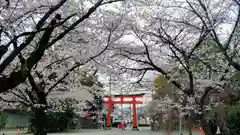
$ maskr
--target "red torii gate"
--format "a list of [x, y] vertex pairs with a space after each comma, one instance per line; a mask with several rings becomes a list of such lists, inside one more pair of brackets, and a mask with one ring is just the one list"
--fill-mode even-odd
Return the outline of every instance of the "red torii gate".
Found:
[[[136, 98], [141, 98], [146, 94], [142, 93], [140, 94], [124, 95], [113, 95], [111, 96], [107, 95], [102, 98], [107, 99], [107, 101], [103, 100], [103, 104], [108, 104], [108, 112], [106, 124], [106, 128], [110, 128], [111, 126], [111, 119], [112, 105], [115, 104], [131, 104], [133, 105], [132, 110], [133, 108], [133, 125], [132, 129], [134, 130], [138, 130], [137, 118], [136, 105], [136, 104], [140, 104], [144, 103], [141, 101], [137, 101]], [[123, 100], [127, 98], [131, 98], [133, 100], [131, 101], [125, 101]], [[120, 101], [116, 101], [112, 100], [112, 98], [117, 99], [115, 98], [120, 99]]]

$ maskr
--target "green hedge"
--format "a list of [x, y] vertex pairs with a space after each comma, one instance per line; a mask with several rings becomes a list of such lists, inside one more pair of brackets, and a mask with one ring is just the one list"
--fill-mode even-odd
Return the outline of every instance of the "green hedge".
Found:
[[3, 112], [0, 112], [0, 129], [4, 128], [7, 122], [7, 117], [8, 117], [7, 113]]
[[[61, 105], [57, 105], [57, 106], [51, 108], [51, 110], [49, 110], [45, 111], [46, 122], [44, 126], [49, 133], [54, 132], [61, 132], [68, 129], [75, 128], [78, 126], [79, 120], [78, 116], [74, 113], [74, 107], [72, 106], [72, 102], [66, 101], [62, 101]], [[34, 111], [32, 116], [31, 114], [30, 121], [29, 129], [32, 133], [34, 131], [38, 122], [34, 115]]]
[[[62, 112], [47, 112], [46, 115], [47, 122], [45, 126], [46, 128], [47, 126], [47, 132], [60, 132], [66, 130], [70, 128], [73, 128], [77, 126], [77, 123], [74, 123], [75, 115], [73, 111], [69, 110], [68, 111]], [[30, 125], [29, 129], [33, 132], [35, 128], [34, 127], [35, 122], [37, 122], [35, 118], [33, 116], [30, 120]]]
[[228, 112], [228, 124], [230, 129], [231, 135], [239, 135], [240, 133], [240, 105], [237, 105], [229, 107]]
[[[240, 104], [235, 104], [237, 105], [232, 105], [228, 106], [225, 108], [227, 113], [227, 120], [228, 126], [230, 133], [230, 135], [239, 135], [240, 133]], [[213, 110], [209, 112], [208, 116], [211, 118], [215, 118], [214, 117], [215, 112], [218, 116], [219, 113], [219, 110], [215, 108], [213, 108]]]

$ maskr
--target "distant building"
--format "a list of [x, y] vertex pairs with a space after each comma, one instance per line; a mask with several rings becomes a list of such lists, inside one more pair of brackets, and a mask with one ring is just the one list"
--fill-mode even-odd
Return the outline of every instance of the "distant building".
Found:
[[28, 117], [27, 113], [22, 112], [16, 109], [2, 109], [1, 111], [6, 113], [7, 115], [7, 124], [6, 122], [5, 128], [9, 129], [16, 128], [27, 128], [28, 126]]

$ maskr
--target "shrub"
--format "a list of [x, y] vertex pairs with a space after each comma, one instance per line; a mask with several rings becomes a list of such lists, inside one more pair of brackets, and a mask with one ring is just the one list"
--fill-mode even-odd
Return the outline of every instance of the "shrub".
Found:
[[[240, 105], [231, 105], [225, 108], [227, 112], [227, 120], [228, 126], [230, 133], [230, 135], [239, 135], [240, 133]], [[214, 115], [216, 114], [218, 116], [221, 111], [216, 107], [208, 113], [208, 116], [211, 120], [211, 118], [215, 119]]]
[[47, 132], [58, 132], [63, 131], [69, 128], [72, 123], [74, 119], [75, 115], [73, 111], [74, 110], [68, 109], [61, 112], [47, 112], [47, 122], [48, 120], [47, 127]]
[[[45, 125], [47, 132], [60, 132], [66, 130], [70, 128], [75, 128], [78, 126], [78, 122], [76, 122], [76, 119], [78, 119], [75, 113], [74, 112], [74, 107], [73, 107], [71, 102], [66, 101], [62, 101], [61, 100], [60, 105], [55, 106], [50, 109], [46, 110], [46, 121], [47, 121]], [[33, 114], [30, 119], [30, 122], [29, 129], [32, 133], [35, 129], [35, 126], [37, 123], [38, 122], [36, 118], [35, 118]]]
[[235, 135], [240, 134], [240, 105], [237, 105], [229, 107], [228, 114], [228, 124], [230, 129], [231, 135]]
[[2, 112], [0, 112], [0, 129], [4, 128], [7, 122], [7, 117], [8, 117], [6, 113]]

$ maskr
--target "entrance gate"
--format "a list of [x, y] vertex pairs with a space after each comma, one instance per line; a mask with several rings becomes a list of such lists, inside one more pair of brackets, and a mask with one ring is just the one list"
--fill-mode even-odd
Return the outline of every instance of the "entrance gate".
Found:
[[[108, 112], [106, 124], [106, 128], [110, 128], [111, 126], [111, 119], [112, 105], [115, 104], [132, 104], [133, 120], [132, 130], [138, 130], [137, 117], [137, 113], [136, 106], [137, 104], [141, 104], [144, 102], [140, 101], [137, 101], [137, 99], [142, 98], [144, 95], [144, 93], [142, 93], [140, 94], [124, 95], [113, 95], [111, 96], [107, 95], [102, 98], [104, 98], [103, 100], [103, 104], [107, 104], [108, 106]], [[114, 99], [118, 99], [116, 101], [112, 100]], [[127, 101], [125, 100], [128, 99]], [[130, 102], [129, 100], [130, 98]]]

